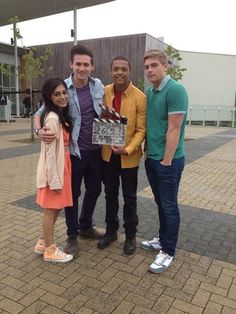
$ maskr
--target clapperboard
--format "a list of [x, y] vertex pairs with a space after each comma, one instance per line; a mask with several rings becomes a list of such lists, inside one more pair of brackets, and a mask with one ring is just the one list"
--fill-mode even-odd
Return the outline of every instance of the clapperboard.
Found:
[[114, 111], [103, 105], [100, 105], [102, 109], [106, 112], [107, 112], [112, 116], [116, 118], [114, 119], [94, 118], [93, 124], [92, 141], [93, 144], [121, 146], [125, 146], [126, 140], [126, 138], [127, 118]]

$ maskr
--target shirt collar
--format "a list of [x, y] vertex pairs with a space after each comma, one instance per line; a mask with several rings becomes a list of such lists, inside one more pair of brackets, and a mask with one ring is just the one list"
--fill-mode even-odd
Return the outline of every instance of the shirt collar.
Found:
[[[128, 96], [131, 90], [132, 90], [132, 86], [133, 86], [132, 82], [130, 81], [128, 86], [126, 90], [121, 94], [125, 94], [123, 95]], [[112, 84], [112, 89], [113, 95], [115, 90], [114, 88], [114, 84]]]
[[158, 91], [161, 91], [165, 86], [171, 77], [169, 76], [171, 75], [166, 75], [162, 80], [158, 88], [156, 90], [153, 86], [152, 89], [152, 90], [154, 93]]
[[[68, 79], [67, 83], [67, 87], [70, 88], [71, 86], [75, 86], [73, 84], [72, 76], [73, 78], [73, 73], [71, 73], [70, 77]], [[95, 84], [95, 79], [91, 77], [89, 77], [88, 80], [89, 83]]]

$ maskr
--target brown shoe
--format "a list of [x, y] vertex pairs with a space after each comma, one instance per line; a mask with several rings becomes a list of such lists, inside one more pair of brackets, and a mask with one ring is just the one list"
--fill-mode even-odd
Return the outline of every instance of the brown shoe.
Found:
[[68, 254], [74, 255], [72, 256], [75, 257], [78, 255], [78, 241], [77, 237], [73, 238], [68, 237], [67, 242], [65, 249], [65, 252]]
[[98, 241], [97, 246], [99, 249], [103, 249], [107, 248], [110, 244], [116, 240], [117, 240], [117, 234], [116, 232], [112, 234], [107, 234], [107, 233]]
[[136, 249], [136, 238], [134, 237], [126, 237], [124, 248], [124, 253], [127, 255], [131, 255], [135, 253]]
[[101, 239], [103, 236], [104, 235], [99, 232], [93, 227], [90, 228], [85, 230], [80, 230], [79, 233], [79, 237], [86, 239]]

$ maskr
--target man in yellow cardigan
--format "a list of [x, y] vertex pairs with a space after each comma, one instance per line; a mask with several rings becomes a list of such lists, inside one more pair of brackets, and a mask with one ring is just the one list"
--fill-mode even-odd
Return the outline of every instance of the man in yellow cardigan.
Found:
[[103, 238], [98, 241], [98, 248], [103, 249], [107, 247], [117, 239], [117, 231], [119, 227], [118, 211], [119, 207], [119, 203], [118, 199], [120, 182], [121, 178], [122, 189], [124, 201], [123, 212], [124, 225], [126, 238], [124, 248], [124, 253], [128, 255], [134, 254], [136, 247], [136, 235], [138, 222], [137, 209], [137, 192], [138, 170], [139, 165], [142, 154], [142, 149], [141, 145], [145, 137], [146, 127], [146, 96], [137, 88], [130, 81], [131, 68], [128, 59], [122, 56], [118, 56], [111, 61], [111, 74], [114, 83], [105, 87], [104, 104], [124, 116], [128, 119], [126, 137], [126, 145], [123, 147], [104, 145], [102, 149], [103, 169], [103, 181], [105, 186], [106, 208], [106, 232]]

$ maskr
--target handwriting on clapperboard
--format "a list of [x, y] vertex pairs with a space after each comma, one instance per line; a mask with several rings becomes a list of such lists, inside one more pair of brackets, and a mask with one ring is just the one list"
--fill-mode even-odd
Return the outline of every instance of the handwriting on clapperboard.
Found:
[[104, 145], [114, 145], [125, 146], [126, 134], [126, 125], [117, 122], [101, 119], [94, 119], [93, 125], [92, 142], [92, 143], [97, 144]]

